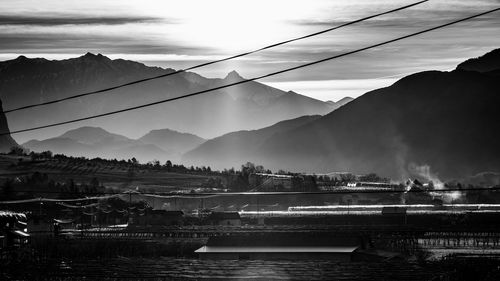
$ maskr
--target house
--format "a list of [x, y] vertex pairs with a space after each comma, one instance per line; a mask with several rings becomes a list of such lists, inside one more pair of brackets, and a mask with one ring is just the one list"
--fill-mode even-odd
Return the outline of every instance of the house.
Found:
[[208, 223], [212, 225], [229, 226], [241, 226], [241, 218], [238, 212], [212, 212], [206, 219]]
[[208, 240], [207, 245], [202, 247], [195, 251], [199, 256], [200, 259], [238, 259], [243, 260], [247, 259], [252, 260], [258, 259], [263, 260], [283, 259], [300, 260], [325, 259], [337, 261], [351, 261], [356, 251], [361, 248], [361, 239], [350, 237], [332, 237], [327, 234], [321, 233], [259, 233], [257, 234], [241, 234], [229, 236], [218, 236], [212, 237]]

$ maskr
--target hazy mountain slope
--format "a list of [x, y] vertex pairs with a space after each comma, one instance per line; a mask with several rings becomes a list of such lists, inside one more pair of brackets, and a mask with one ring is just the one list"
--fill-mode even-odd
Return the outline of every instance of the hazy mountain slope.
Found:
[[353, 100], [355, 100], [351, 97], [345, 97], [343, 98], [335, 103], [337, 104], [335, 105], [339, 106], [339, 107], [344, 105], [352, 101]]
[[120, 135], [108, 132], [100, 128], [92, 127], [84, 127], [69, 131], [58, 137], [44, 140], [32, 140], [23, 144], [24, 147], [37, 152], [49, 150], [55, 153], [59, 153], [74, 156], [82, 156], [92, 158], [97, 157], [113, 159], [129, 159], [134, 157], [142, 162], [150, 161], [155, 159], [165, 161], [175, 156], [178, 158], [177, 154], [170, 151], [166, 151], [152, 144], [147, 144], [140, 141], [130, 139]]
[[193, 148], [202, 143], [205, 140], [192, 134], [182, 133], [166, 129], [152, 131], [141, 138], [137, 140], [127, 138], [118, 134], [111, 133], [101, 128], [95, 127], [82, 127], [67, 132], [58, 137], [40, 141], [34, 140], [26, 142], [23, 146], [37, 152], [49, 150], [55, 153], [62, 153], [67, 155], [76, 156], [126, 159], [135, 158], [142, 162], [157, 160], [164, 161], [169, 160], [178, 161], [182, 153]]
[[[291, 92], [286, 92], [256, 82], [252, 82], [183, 100], [89, 121], [83, 125], [103, 128], [131, 138], [138, 138], [151, 130], [167, 128], [174, 130], [190, 132], [203, 137], [213, 137], [237, 130], [262, 128], [280, 121], [305, 115], [328, 114], [333, 108], [329, 104]], [[55, 99], [120, 84], [130, 81], [171, 72], [174, 70], [147, 66], [136, 62], [121, 60], [113, 60], [101, 55], [94, 55], [89, 53], [81, 57], [58, 61], [20, 57], [14, 60], [0, 62], [0, 94], [6, 109]], [[31, 127], [111, 111], [186, 94], [230, 83], [242, 79], [236, 72], [232, 72], [223, 79], [207, 79], [195, 73], [184, 73], [115, 90], [103, 95], [95, 95], [24, 111], [9, 113], [8, 118], [12, 129]], [[56, 127], [15, 136], [22, 140], [50, 138], [74, 128], [75, 124]]]
[[147, 144], [153, 144], [161, 148], [166, 151], [172, 150], [178, 153], [183, 153], [192, 149], [196, 147], [206, 140], [195, 135], [187, 133], [183, 133], [168, 129], [162, 129], [160, 130], [153, 130], [148, 133], [142, 137], [137, 140]]
[[313, 116], [305, 116], [290, 120], [283, 121], [268, 127], [258, 130], [233, 132], [207, 141], [191, 151], [187, 152], [183, 157], [183, 162], [196, 165], [209, 165], [212, 167], [220, 169], [234, 167], [238, 167], [242, 164], [248, 161], [253, 161], [260, 164], [260, 160], [257, 154], [261, 145], [269, 138], [275, 134], [289, 130], [303, 125], [318, 119], [319, 115]]
[[337, 108], [344, 105], [353, 100], [355, 100], [351, 97], [345, 97], [340, 100], [336, 102], [330, 100], [326, 102], [328, 103], [334, 107]]
[[100, 143], [108, 141], [121, 142], [129, 142], [134, 141], [126, 137], [116, 134], [111, 133], [101, 128], [95, 127], [82, 127], [69, 131], [60, 136], [60, 138], [67, 138], [75, 140], [79, 142], [87, 144], [91, 144]]
[[212, 164], [229, 168], [238, 162], [253, 161], [273, 170], [284, 169], [296, 171], [321, 172], [346, 171], [358, 174], [374, 172], [397, 179], [429, 172], [445, 179], [462, 178], [486, 171], [500, 172], [500, 147], [497, 143], [500, 136], [498, 128], [500, 121], [500, 90], [499, 61], [491, 54], [474, 61], [474, 68], [482, 72], [473, 71], [463, 63], [457, 70], [450, 72], [429, 71], [407, 76], [389, 87], [372, 91], [348, 103], [329, 114], [301, 125], [260, 137], [256, 142], [251, 141], [261, 130], [250, 132], [239, 132], [211, 140], [185, 155], [185, 159], [201, 161], [207, 165]]
[[31, 140], [21, 145], [26, 148], [27, 148], [31, 151], [40, 152], [49, 150], [56, 154], [62, 154], [74, 156], [95, 156], [97, 151], [92, 151], [94, 150], [92, 146], [87, 144], [81, 143], [73, 139], [67, 138], [57, 137], [59, 138], [53, 138], [40, 141], [38, 140]]
[[[0, 152], [7, 152], [9, 151], [11, 147], [16, 146], [18, 145], [14, 140], [10, 135], [1, 135], [0, 138]], [[10, 132], [7, 120], [5, 116], [5, 114], [1, 113], [0, 116], [0, 134], [10, 133]], [[0, 111], [3, 111], [2, 103], [0, 100]]]
[[452, 72], [423, 72], [406, 77], [389, 87], [370, 92], [329, 114], [311, 123], [274, 136], [268, 139], [259, 152], [260, 163], [272, 168], [281, 167], [294, 170], [323, 172], [340, 171], [349, 171], [355, 173], [376, 172], [396, 179], [411, 173], [416, 173], [419, 165], [427, 165], [436, 173], [445, 178], [458, 178], [484, 171], [500, 171], [500, 147], [495, 142], [500, 136], [498, 128], [500, 117], [498, 106], [500, 102], [500, 78], [475, 72], [457, 70]]

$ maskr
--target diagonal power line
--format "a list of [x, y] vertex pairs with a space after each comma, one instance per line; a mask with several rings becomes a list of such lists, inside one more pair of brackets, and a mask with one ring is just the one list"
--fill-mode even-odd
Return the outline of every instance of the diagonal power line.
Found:
[[112, 86], [107, 88], [75, 95], [40, 103], [33, 104], [10, 109], [2, 111], [4, 113], [8, 113], [52, 104], [83, 97], [93, 95], [104, 93], [117, 89], [149, 81], [174, 75], [195, 69], [230, 60], [246, 56], [282, 45], [301, 40], [312, 37], [338, 29], [374, 18], [406, 9], [423, 3], [430, 0], [424, 0], [415, 3], [366, 17], [349, 22], [330, 28], [303, 36], [291, 39], [276, 43], [251, 51], [212, 61], [200, 64], [184, 69], [180, 69], [169, 73], [133, 81], [118, 85]]
[[116, 114], [152, 106], [190, 97], [199, 95], [234, 86], [251, 82], [284, 73], [303, 68], [350, 55], [402, 40], [439, 29], [462, 22], [488, 14], [495, 12], [500, 10], [500, 8], [496, 8], [491, 10], [456, 20], [437, 26], [399, 37], [386, 41], [355, 50], [303, 64], [294, 67], [288, 68], [267, 74], [216, 87], [176, 97], [127, 108], [100, 114], [70, 120], [61, 122], [13, 131], [10, 133], [2, 133], [0, 136], [36, 130], [68, 124], [82, 121]]

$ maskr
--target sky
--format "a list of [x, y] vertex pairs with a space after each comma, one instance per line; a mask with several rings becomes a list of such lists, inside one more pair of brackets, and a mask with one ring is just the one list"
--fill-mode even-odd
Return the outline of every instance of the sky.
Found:
[[[347, 0], [316, 0], [312, 1], [276, 0], [142, 0], [138, 1], [112, 0], [61, 1], [49, 0], [0, 0], [0, 60], [13, 59], [20, 55], [58, 59], [77, 57], [87, 52], [100, 53], [114, 59], [121, 58], [138, 61], [151, 65], [178, 69], [240, 53], [281, 41], [321, 30], [366, 16], [412, 3], [417, 1]], [[426, 70], [451, 70], [463, 60], [481, 55], [500, 46], [500, 11], [458, 25], [333, 61], [266, 79], [264, 83], [286, 90], [290, 90], [321, 100], [338, 100], [346, 96], [357, 97], [368, 91], [389, 85], [405, 75]], [[232, 70], [236, 70], [244, 77], [249, 78], [363, 47], [491, 9], [500, 7], [500, 0], [432, 0], [418, 6], [325, 34], [269, 50], [240, 59], [199, 69], [195, 72], [208, 77], [223, 77]]]

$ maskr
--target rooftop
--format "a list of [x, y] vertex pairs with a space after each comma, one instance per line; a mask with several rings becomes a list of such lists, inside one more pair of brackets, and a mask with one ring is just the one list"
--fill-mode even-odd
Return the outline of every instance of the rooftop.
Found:
[[310, 248], [328, 248], [332, 247], [337, 248], [355, 248], [361, 244], [358, 237], [331, 237], [331, 235], [320, 233], [304, 233], [299, 232], [295, 233], [268, 233], [246, 234], [242, 234], [227, 236], [220, 236], [210, 237], [206, 246], [223, 247], [234, 247], [239, 248], [243, 247], [264, 248]]
[[341, 247], [320, 247], [318, 246], [314, 247], [292, 246], [269, 247], [255, 246], [257, 247], [244, 246], [240, 247], [234, 246], [229, 247], [225, 246], [204, 246], [195, 251], [195, 253], [351, 253], [355, 251], [359, 246]]

